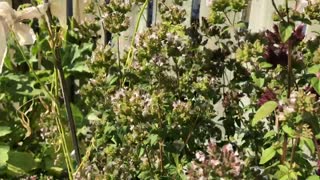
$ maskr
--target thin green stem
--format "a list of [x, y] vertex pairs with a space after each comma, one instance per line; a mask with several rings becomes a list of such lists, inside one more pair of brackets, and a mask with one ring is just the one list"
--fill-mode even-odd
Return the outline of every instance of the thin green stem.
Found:
[[59, 48], [57, 46], [56, 48], [55, 34], [53, 34], [53, 32], [51, 28], [51, 24], [53, 24], [52, 17], [52, 15], [49, 8], [47, 12], [48, 19], [47, 24], [47, 29], [49, 33], [49, 38], [51, 41], [50, 45], [54, 58], [54, 65], [58, 72], [59, 79], [63, 97], [65, 105], [67, 116], [67, 118], [70, 130], [73, 146], [75, 153], [76, 160], [78, 165], [81, 163], [81, 158], [78, 141], [76, 133], [76, 129], [75, 122], [73, 118], [73, 115], [69, 98], [67, 96], [67, 84], [62, 66]]
[[291, 153], [291, 157], [290, 160], [291, 158], [290, 165], [292, 168], [292, 164], [294, 163], [294, 157], [296, 149], [296, 148], [299, 144], [300, 140], [299, 138], [295, 138], [297, 139], [293, 140], [293, 142], [294, 140], [292, 149]]
[[141, 19], [146, 8], [148, 4], [149, 0], [145, 0], [145, 1], [138, 15], [138, 17], [137, 21], [135, 25], [135, 27], [131, 40], [131, 44], [128, 54], [126, 62], [126, 66], [129, 67], [131, 67], [133, 59], [133, 52], [135, 37], [138, 31], [140, 24]]
[[117, 59], [119, 71], [119, 74], [120, 78], [119, 76], [120, 82], [119, 80], [120, 86], [121, 88], [122, 84], [122, 77], [123, 79], [122, 70], [120, 58], [120, 33], [117, 38]]
[[[60, 108], [58, 104], [53, 104], [56, 110], [57, 116], [57, 118], [55, 118], [57, 126], [58, 126], [59, 133], [62, 140], [62, 147], [66, 163], [67, 164], [68, 174], [70, 180], [73, 179], [72, 175], [74, 171], [72, 164], [71, 158], [70, 157], [69, 152], [66, 141], [65, 132], [61, 122], [60, 115]], [[58, 97], [59, 95], [59, 80], [58, 73], [56, 69], [54, 69], [54, 91], [55, 97]]]
[[290, 20], [289, 11], [289, 7], [288, 0], [286, 0], [285, 3], [286, 11], [287, 17], [287, 21], [289, 24]]
[[277, 7], [277, 5], [276, 5], [274, 0], [270, 0], [272, 1], [272, 4], [276, 12], [279, 16], [283, 22], [287, 22], [286, 21], [282, 16], [280, 12]]
[[223, 11], [223, 13], [227, 20], [229, 24], [229, 25], [233, 27], [233, 24], [231, 20], [227, 14], [227, 13]]
[[17, 39], [15, 33], [14, 36], [14, 40], [17, 45], [19, 52], [21, 53], [22, 57], [27, 64], [31, 73], [34, 77], [35, 78], [37, 83], [39, 83], [40, 87], [43, 91], [45, 94], [46, 95], [52, 100], [56, 102], [58, 102], [55, 99], [44, 84], [41, 81], [34, 70], [32, 64], [28, 61], [27, 57], [26, 57], [21, 45], [19, 43]]
[[[27, 64], [31, 73], [32, 73], [36, 80], [40, 85], [40, 87], [51, 100], [55, 107], [56, 106], [57, 108], [58, 103], [57, 101], [51, 93], [43, 83], [42, 85], [42, 83], [34, 70], [32, 65], [28, 60], [26, 57], [24, 52], [15, 35], [14, 33], [14, 39], [17, 45], [18, 49], [22, 56], [24, 60]], [[68, 168], [69, 179], [72, 179], [72, 174], [73, 170], [72, 169], [72, 165], [69, 154], [67, 149], [66, 140], [64, 134], [63, 128], [61, 125], [61, 123], [59, 119], [56, 123], [57, 124], [59, 133], [62, 139], [63, 151], [64, 154], [67, 159], [66, 158], [67, 170]], [[58, 115], [60, 118], [59, 110], [60, 109], [56, 108], [57, 110]]]

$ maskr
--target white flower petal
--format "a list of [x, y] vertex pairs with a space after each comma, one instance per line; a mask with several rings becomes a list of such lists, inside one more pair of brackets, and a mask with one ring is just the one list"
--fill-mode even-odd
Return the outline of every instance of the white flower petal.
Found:
[[0, 23], [0, 73], [2, 73], [3, 63], [4, 65], [4, 60], [6, 56], [7, 50], [6, 34], [6, 32], [3, 25], [4, 24], [1, 20]]
[[20, 20], [27, 19], [39, 18], [46, 13], [46, 12], [48, 8], [48, 4], [46, 3], [44, 4], [39, 5], [36, 7], [29, 7], [22, 10], [16, 12], [17, 19], [20, 21]]
[[16, 35], [20, 45], [30, 45], [34, 43], [36, 39], [36, 36], [32, 28], [25, 24], [18, 22], [19, 23], [15, 23], [13, 27], [13, 31], [14, 31]]

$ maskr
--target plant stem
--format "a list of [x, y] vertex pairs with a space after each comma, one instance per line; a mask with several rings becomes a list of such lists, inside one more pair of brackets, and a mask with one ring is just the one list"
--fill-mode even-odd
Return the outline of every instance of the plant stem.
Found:
[[[159, 143], [159, 147], [160, 153], [159, 152], [160, 160], [160, 171], [162, 175], [163, 172], [163, 149], [164, 141], [162, 138]], [[159, 122], [159, 126], [161, 130], [163, 129], [162, 126], [163, 126], [161, 114], [160, 115], [161, 109], [159, 105], [158, 106], [158, 114]]]
[[[73, 149], [74, 147], [76, 161], [78, 165], [81, 163], [81, 158], [78, 141], [76, 133], [76, 131], [75, 120], [74, 122], [71, 106], [71, 104], [68, 97], [67, 96], [67, 85], [62, 66], [60, 54], [59, 50], [56, 46], [56, 44], [53, 32], [51, 28], [51, 24], [53, 24], [52, 17], [52, 15], [49, 8], [47, 12], [48, 19], [47, 26], [48, 31], [50, 36], [51, 44], [51, 49], [53, 53], [55, 59], [54, 64], [56, 69], [57, 69], [61, 87], [63, 97], [66, 109], [68, 123], [70, 130], [72, 140], [73, 144]], [[45, 0], [46, 3], [49, 0]]]
[[284, 164], [286, 160], [287, 152], [288, 137], [287, 134], [284, 134], [284, 140], [282, 146], [282, 153], [281, 160], [281, 164]]
[[117, 41], [117, 57], [119, 72], [119, 74], [120, 78], [119, 76], [120, 81], [119, 82], [121, 88], [122, 86], [122, 77], [123, 79], [122, 70], [120, 58], [120, 34], [118, 34]]
[[292, 77], [293, 73], [292, 75], [292, 44], [290, 40], [288, 40], [288, 87], [287, 98], [290, 98], [291, 91]]
[[274, 0], [272, 0], [272, 4], [275, 10], [283, 22], [287, 22], [286, 21], [282, 16], [279, 10], [278, 11], [277, 5], [276, 5]]
[[288, 0], [286, 0], [285, 3], [287, 16], [287, 22], [289, 23], [290, 22], [289, 9]]
[[[27, 64], [31, 73], [32, 73], [36, 80], [40, 85], [40, 87], [48, 96], [51, 100], [54, 105], [56, 106], [58, 117], [60, 117], [60, 115], [58, 107], [58, 102], [44, 84], [42, 84], [42, 83], [34, 70], [31, 63], [28, 60], [23, 51], [21, 46], [18, 41], [16, 37], [16, 35], [14, 35], [14, 38], [19, 50], [22, 55], [23, 58]], [[73, 169], [69, 155], [68, 151], [67, 153], [67, 148], [65, 136], [64, 134], [65, 134], [60, 120], [57, 119], [59, 118], [54, 118], [56, 119], [56, 123], [58, 127], [58, 130], [60, 134], [62, 141], [63, 151], [65, 158], [67, 166], [69, 178], [70, 180], [72, 179], [72, 175]], [[57, 84], [54, 86], [57, 87]]]
[[320, 148], [317, 140], [315, 136], [316, 135], [313, 135], [313, 139], [317, 152], [318, 162], [320, 159]]
[[[60, 115], [59, 104], [55, 103], [53, 105], [57, 114], [57, 117], [55, 118], [59, 133], [62, 140], [62, 148], [64, 155], [65, 160], [67, 165], [69, 179], [72, 180], [72, 175], [74, 171], [69, 153], [69, 151], [67, 145], [65, 136], [65, 132], [63, 126], [61, 122]], [[59, 91], [58, 84], [59, 86], [58, 73], [56, 69], [54, 69], [54, 76], [55, 74], [54, 81], [54, 93], [55, 97], [58, 97]]]
[[75, 153], [76, 160], [78, 165], [81, 163], [81, 158], [78, 141], [76, 133], [76, 131], [75, 120], [74, 122], [71, 106], [71, 104], [68, 97], [67, 96], [67, 85], [66, 81], [62, 67], [61, 63], [57, 58], [56, 60], [55, 67], [57, 68], [60, 82], [62, 91], [62, 93], [66, 108], [68, 122], [71, 134], [73, 144]]
[[225, 11], [223, 11], [223, 13], [227, 20], [230, 26], [233, 26], [233, 24], [229, 17]]
[[300, 141], [300, 139], [298, 138], [296, 138], [293, 144], [293, 145], [291, 153], [291, 158], [289, 159], [291, 159], [290, 164], [291, 168], [294, 161], [293, 158], [294, 160], [294, 156], [296, 148]]
[[149, 0], [145, 0], [145, 1], [138, 15], [138, 17], [137, 22], [136, 22], [134, 31], [131, 38], [131, 44], [128, 54], [126, 62], [126, 66], [129, 67], [131, 66], [133, 59], [133, 49], [134, 45], [135, 37], [138, 31], [140, 24], [141, 18], [143, 15], [144, 11], [146, 8], [148, 4]]

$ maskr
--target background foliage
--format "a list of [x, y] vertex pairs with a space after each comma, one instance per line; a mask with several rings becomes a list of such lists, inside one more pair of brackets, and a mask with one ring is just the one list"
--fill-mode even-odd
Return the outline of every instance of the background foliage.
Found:
[[[10, 50], [5, 60], [5, 68], [0, 77], [0, 177], [5, 178], [23, 178], [54, 179], [58, 178], [93, 179], [287, 179], [319, 179], [319, 97], [320, 91], [319, 38], [316, 32], [313, 38], [305, 38], [304, 27], [319, 22], [319, 2], [310, 3], [303, 14], [287, 4], [277, 7], [274, 15], [275, 25], [273, 29], [258, 33], [249, 32], [246, 22], [237, 21], [236, 17], [249, 3], [245, 0], [219, 0], [208, 2], [211, 12], [209, 17], [201, 17], [201, 21], [194, 21], [191, 26], [185, 26], [186, 10], [182, 8], [183, 1], [178, 0], [167, 6], [164, 0], [157, 2], [162, 21], [139, 33], [133, 32], [132, 46], [120, 54], [120, 47], [115, 45], [121, 35], [131, 24], [128, 14], [134, 4], [146, 8], [146, 2], [139, 1], [127, 3], [115, 0], [105, 5], [92, 0], [86, 10], [95, 20], [80, 24], [74, 21], [68, 30], [61, 28], [55, 17], [48, 28], [44, 19], [30, 22], [38, 34], [36, 43], [32, 46], [20, 47], [11, 35], [8, 45]], [[71, 155], [72, 148], [57, 71], [53, 66], [58, 54], [61, 60], [65, 74], [73, 86], [69, 87], [72, 106], [83, 162], [77, 166]], [[100, 44], [98, 32], [100, 28], [113, 34], [113, 42], [104, 46]]]

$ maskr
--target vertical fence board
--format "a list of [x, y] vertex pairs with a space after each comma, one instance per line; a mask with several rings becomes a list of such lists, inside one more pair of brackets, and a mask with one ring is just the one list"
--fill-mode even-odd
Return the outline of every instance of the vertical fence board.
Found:
[[210, 12], [210, 8], [208, 7], [206, 2], [205, 0], [201, 0], [200, 5], [200, 23], [202, 23], [201, 20], [202, 17], [209, 17]]
[[66, 4], [66, 0], [55, 0], [50, 3], [50, 8], [53, 16], [56, 16], [59, 20], [61, 26], [65, 28], [67, 27], [67, 13]]
[[186, 26], [190, 26], [191, 22], [192, 6], [192, 0], [187, 0], [183, 2], [183, 4], [182, 8], [183, 8], [185, 9], [187, 14], [186, 15], [186, 19], [184, 23]]
[[[272, 5], [272, 1], [270, 0], [252, 0], [252, 1], [249, 20], [249, 29], [253, 32], [258, 32], [267, 29], [271, 29], [274, 23], [272, 18], [273, 14], [275, 11], [273, 6]], [[284, 4], [284, 0], [275, 0], [275, 2], [277, 5]], [[291, 2], [290, 5], [292, 7], [294, 6], [294, 2]]]
[[272, 17], [273, 9], [271, 1], [261, 0], [253, 0], [252, 3], [251, 7], [251, 11], [249, 21], [249, 28], [252, 32], [256, 32], [272, 27], [273, 22], [272, 21]]

